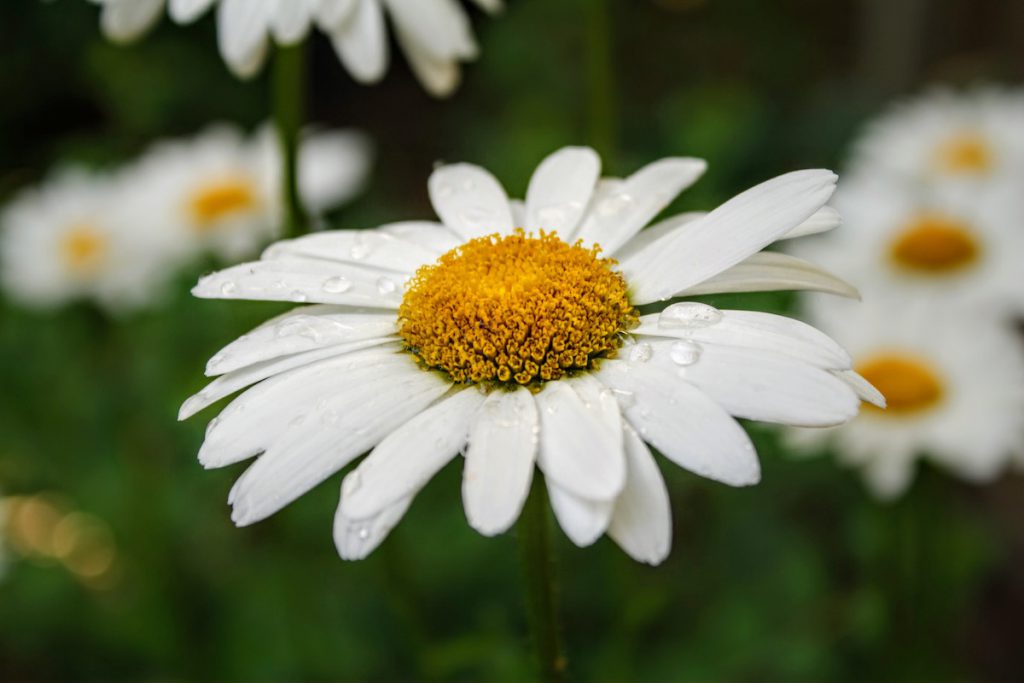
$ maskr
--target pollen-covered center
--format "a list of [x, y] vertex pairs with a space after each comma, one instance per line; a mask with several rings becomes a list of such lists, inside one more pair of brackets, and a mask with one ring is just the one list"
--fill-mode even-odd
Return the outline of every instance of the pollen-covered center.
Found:
[[204, 231], [212, 227], [216, 222], [233, 214], [252, 209], [258, 204], [258, 197], [252, 182], [247, 178], [239, 176], [221, 178], [201, 186], [194, 190], [188, 199], [188, 207], [192, 215], [197, 230]]
[[981, 246], [968, 225], [958, 220], [938, 215], [926, 215], [915, 219], [899, 232], [891, 244], [890, 255], [895, 264], [905, 269], [925, 274], [940, 275], [959, 270], [974, 263], [980, 254]]
[[539, 237], [519, 231], [506, 236], [493, 235], [474, 239], [445, 254], [434, 264], [420, 268], [409, 283], [399, 310], [400, 333], [410, 350], [428, 367], [445, 371], [455, 382], [486, 382], [530, 384], [559, 378], [591, 367], [597, 359], [613, 356], [622, 343], [620, 334], [638, 324], [638, 313], [628, 300], [626, 280], [612, 270], [613, 260], [599, 257], [599, 247], [585, 248], [579, 243], [570, 245], [552, 234], [541, 232]]
[[870, 409], [889, 415], [903, 415], [920, 412], [937, 404], [943, 398], [944, 388], [938, 373], [925, 361], [910, 355], [899, 353], [887, 353], [872, 357], [857, 365], [856, 371], [877, 388], [886, 398], [887, 407], [885, 411], [869, 406]]
[[81, 275], [88, 275], [94, 272], [99, 268], [106, 257], [107, 247], [107, 239], [101, 231], [89, 224], [80, 224], [74, 226], [65, 233], [60, 244], [61, 254], [63, 261], [70, 270]]
[[937, 162], [940, 169], [948, 173], [957, 174], [977, 174], [984, 173], [990, 170], [993, 164], [993, 153], [987, 140], [979, 134], [971, 131], [965, 131], [952, 136], [941, 144], [937, 151]]

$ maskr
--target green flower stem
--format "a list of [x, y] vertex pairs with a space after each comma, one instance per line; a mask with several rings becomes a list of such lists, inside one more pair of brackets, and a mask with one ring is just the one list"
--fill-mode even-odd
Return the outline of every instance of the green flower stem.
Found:
[[286, 237], [298, 237], [308, 232], [309, 226], [299, 192], [298, 157], [301, 130], [305, 116], [306, 54], [304, 42], [294, 46], [278, 46], [273, 71], [274, 118], [282, 149], [282, 189], [284, 210], [285, 232]]
[[556, 579], [548, 496], [543, 482], [535, 475], [531, 490], [518, 523], [518, 538], [521, 551], [522, 567], [531, 631], [540, 669], [540, 680], [546, 683], [561, 683], [568, 680], [566, 658], [558, 616]]
[[586, 11], [585, 21], [587, 38], [587, 62], [589, 101], [589, 137], [592, 145], [604, 159], [614, 160], [616, 151], [617, 125], [617, 115], [615, 105], [616, 88], [612, 49], [612, 32], [610, 0], [584, 0]]

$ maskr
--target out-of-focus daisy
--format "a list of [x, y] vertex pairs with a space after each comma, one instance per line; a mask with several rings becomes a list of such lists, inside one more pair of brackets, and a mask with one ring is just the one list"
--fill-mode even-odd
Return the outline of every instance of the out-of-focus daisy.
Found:
[[834, 212], [822, 208], [834, 190], [835, 174], [821, 170], [793, 172], [759, 185], [705, 215], [682, 214], [641, 230], [704, 171], [704, 161], [682, 158], [660, 160], [623, 179], [600, 179], [600, 160], [590, 148], [565, 148], [544, 159], [531, 179], [525, 202], [510, 201], [500, 183], [484, 169], [466, 164], [443, 166], [431, 175], [428, 190], [441, 222], [401, 222], [372, 230], [325, 232], [274, 245], [257, 261], [206, 276], [193, 291], [199, 297], [280, 300], [317, 303], [274, 318], [213, 356], [206, 371], [219, 377], [182, 407], [182, 419], [252, 384], [211, 422], [199, 458], [206, 467], [220, 467], [259, 455], [228, 496], [236, 524], [246, 525], [268, 517], [372, 448], [372, 452], [345, 478], [335, 524], [335, 540], [343, 558], [362, 558], [378, 545], [433, 474], [460, 453], [464, 453], [463, 500], [469, 523], [486, 536], [503, 532], [518, 518], [536, 466], [543, 472], [556, 518], [573, 542], [587, 546], [606, 532], [634, 558], [656, 565], [669, 553], [671, 519], [666, 489], [646, 441], [674, 462], [704, 477], [739, 486], [758, 482], [759, 466], [753, 444], [733, 417], [816, 426], [842, 424], [857, 412], [860, 401], [843, 373], [851, 367], [848, 354], [822, 333], [789, 318], [679, 302], [642, 317], [636, 307], [699, 292], [812, 287], [849, 294], [848, 286], [804, 261], [759, 251], [778, 239], [834, 225]]
[[873, 122], [856, 145], [855, 161], [877, 172], [892, 172], [912, 182], [957, 181], [969, 188], [1018, 177], [1024, 168], [1024, 93], [990, 87], [958, 93], [947, 90], [937, 90], [895, 106], [889, 112]]
[[[139, 222], [172, 235], [173, 244], [190, 256], [197, 251], [211, 250], [223, 260], [236, 261], [251, 254], [281, 232], [282, 216], [280, 146], [269, 126], [249, 138], [236, 128], [220, 124], [191, 139], [170, 141], [157, 144], [126, 174], [132, 178], [131, 198], [139, 213]], [[307, 134], [299, 151], [300, 194], [308, 212], [315, 216], [351, 198], [364, 184], [371, 157], [369, 141], [359, 133], [338, 131]]]
[[886, 410], [868, 409], [844, 426], [823, 430], [793, 430], [793, 443], [799, 446], [832, 445], [842, 461], [861, 469], [871, 490], [882, 499], [900, 496], [912, 482], [918, 460], [926, 457], [965, 480], [980, 482], [991, 480], [1000, 473], [1015, 454], [1021, 454], [1024, 437], [1024, 355], [1015, 334], [984, 316], [924, 301], [888, 300], [878, 295], [860, 306], [817, 300], [810, 302], [807, 319], [839, 340], [850, 350], [856, 371], [875, 386], [888, 402]]
[[[305, 40], [313, 25], [328, 35], [340, 60], [356, 80], [366, 83], [378, 82], [388, 69], [389, 51], [385, 15], [389, 16], [401, 45], [413, 70], [425, 88], [434, 96], [447, 96], [457, 87], [460, 77], [460, 63], [474, 59], [478, 51], [468, 15], [458, 0], [218, 0], [218, 42], [222, 56], [233, 72], [240, 77], [251, 77], [262, 68], [270, 41], [286, 46]], [[130, 40], [145, 32], [158, 18], [165, 0], [92, 0], [103, 4], [102, 27], [111, 39]], [[193, 20], [217, 0], [170, 0], [171, 15], [181, 23]], [[472, 0], [491, 14], [502, 9], [502, 0]]]
[[844, 178], [832, 202], [844, 219], [844, 228], [818, 238], [793, 243], [792, 253], [820, 263], [863, 288], [868, 297], [940, 298], [947, 304], [996, 306], [1024, 313], [1024, 289], [1020, 284], [1020, 260], [1024, 253], [1024, 206], [1015, 187], [992, 188], [981, 196], [948, 191], [947, 183], [935, 183], [927, 190], [894, 181], [880, 170], [871, 174], [863, 167], [859, 173]]
[[23, 305], [40, 308], [55, 307], [74, 300], [90, 299], [115, 312], [149, 305], [159, 293], [175, 263], [169, 258], [166, 233], [139, 225], [125, 198], [123, 178], [79, 169], [58, 172], [39, 187], [26, 190], [10, 202], [0, 216], [0, 264], [4, 286], [9, 296]]

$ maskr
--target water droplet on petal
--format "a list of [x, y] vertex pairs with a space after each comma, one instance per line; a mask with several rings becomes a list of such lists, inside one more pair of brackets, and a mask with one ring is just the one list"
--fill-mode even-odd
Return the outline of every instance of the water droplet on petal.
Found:
[[694, 342], [686, 340], [680, 340], [673, 343], [670, 348], [670, 357], [673, 362], [680, 366], [688, 366], [696, 363], [699, 359], [703, 348], [698, 344]]
[[[345, 293], [351, 289], [352, 285], [351, 281], [342, 276], [339, 276], [330, 278], [323, 283], [322, 287], [325, 292], [335, 294]], [[353, 252], [355, 249], [353, 246]]]
[[665, 329], [690, 329], [711, 326], [721, 321], [723, 314], [717, 309], [711, 306], [696, 302], [681, 302], [669, 306], [663, 310], [658, 319], [658, 327]]
[[621, 192], [612, 195], [600, 201], [596, 209], [599, 214], [606, 217], [615, 215], [623, 211], [633, 203], [633, 197], [627, 193]]
[[653, 354], [653, 350], [650, 344], [646, 343], [641, 343], [633, 346], [629, 353], [629, 361], [637, 363], [646, 362], [650, 360]]
[[370, 535], [370, 531], [366, 526], [359, 528], [357, 534], [359, 539], [364, 541], [368, 539]]
[[299, 290], [294, 290], [290, 293], [289, 298], [290, 300], [297, 303], [304, 303], [307, 299], [307, 295], [303, 292]]
[[231, 281], [226, 281], [221, 285], [220, 290], [222, 295], [227, 296], [231, 295], [237, 291], [237, 284]]
[[350, 257], [355, 260], [361, 260], [367, 257], [370, 253], [372, 249], [370, 245], [364, 240], [362, 236], [356, 236], [353, 245], [350, 250]]
[[377, 287], [380, 294], [385, 295], [392, 293], [397, 289], [397, 284], [389, 277], [383, 276], [377, 279]]

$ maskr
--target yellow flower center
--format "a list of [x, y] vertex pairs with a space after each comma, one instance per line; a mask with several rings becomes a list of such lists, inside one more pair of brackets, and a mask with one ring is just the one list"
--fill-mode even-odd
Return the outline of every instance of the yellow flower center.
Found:
[[875, 356], [857, 365], [856, 371], [877, 388], [886, 398], [887, 407], [884, 411], [866, 404], [867, 409], [886, 415], [905, 415], [923, 411], [936, 405], [942, 398], [944, 391], [943, 385], [937, 373], [927, 362], [902, 353], [887, 353]]
[[474, 239], [445, 254], [434, 264], [421, 267], [411, 279], [399, 310], [400, 333], [409, 348], [426, 367], [442, 370], [455, 381], [530, 384], [557, 379], [592, 366], [598, 359], [613, 356], [622, 343], [621, 334], [638, 324], [638, 313], [628, 300], [626, 280], [611, 269], [615, 260], [598, 258], [600, 247], [584, 248], [579, 241], [572, 245], [542, 231], [539, 238], [519, 230], [509, 236], [492, 235]]
[[979, 174], [989, 171], [993, 165], [993, 153], [987, 140], [978, 133], [967, 131], [952, 136], [939, 146], [937, 153], [937, 163], [940, 169], [948, 173], [957, 174]]
[[188, 207], [194, 219], [197, 230], [201, 232], [208, 230], [222, 219], [233, 214], [254, 208], [258, 203], [258, 198], [252, 183], [249, 179], [240, 176], [220, 179], [197, 188], [188, 199]]
[[105, 258], [107, 250], [107, 239], [105, 235], [93, 226], [88, 224], [80, 224], [74, 226], [64, 234], [61, 244], [61, 254], [65, 264], [72, 271], [79, 274], [86, 275], [93, 273], [99, 268]]
[[891, 244], [890, 256], [896, 265], [915, 272], [933, 275], [945, 274], [965, 267], [976, 261], [981, 250], [980, 244], [967, 225], [959, 221], [938, 215], [927, 215], [915, 219], [895, 237]]

